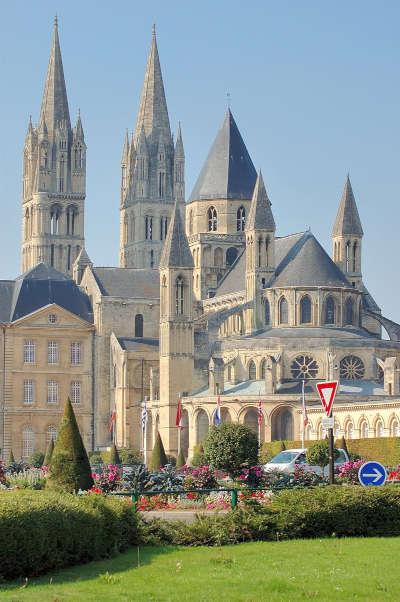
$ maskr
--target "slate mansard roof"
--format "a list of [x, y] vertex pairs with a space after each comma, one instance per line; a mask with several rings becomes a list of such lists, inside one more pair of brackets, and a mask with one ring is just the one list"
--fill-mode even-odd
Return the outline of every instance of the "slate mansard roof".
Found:
[[[275, 242], [275, 253], [276, 271], [270, 282], [270, 287], [313, 286], [352, 287], [341, 270], [332, 260], [311, 232], [307, 232], [295, 234], [284, 237], [276, 237]], [[245, 289], [245, 249], [222, 281], [215, 294], [218, 296], [238, 291]]]
[[0, 321], [4, 323], [12, 322], [32, 313], [50, 304], [56, 304], [89, 323], [93, 322], [92, 310], [89, 298], [76, 284], [71, 278], [44, 264], [42, 262], [13, 281], [0, 281]]
[[223, 124], [216, 137], [190, 197], [190, 201], [195, 200], [219, 198], [226, 199], [252, 199], [257, 174], [252, 161], [230, 110], [228, 108]]

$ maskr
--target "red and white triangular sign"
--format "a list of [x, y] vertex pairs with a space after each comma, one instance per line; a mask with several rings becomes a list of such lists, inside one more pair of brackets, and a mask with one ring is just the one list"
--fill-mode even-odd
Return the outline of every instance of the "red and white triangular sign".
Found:
[[338, 385], [338, 381], [332, 381], [328, 382], [322, 382], [316, 384], [319, 395], [323, 406], [327, 416], [329, 417], [331, 413], [334, 399], [337, 391]]

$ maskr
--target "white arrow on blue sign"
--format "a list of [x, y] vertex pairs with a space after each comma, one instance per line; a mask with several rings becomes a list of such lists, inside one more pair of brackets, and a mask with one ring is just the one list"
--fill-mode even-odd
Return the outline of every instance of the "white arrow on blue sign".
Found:
[[378, 462], [372, 461], [364, 463], [359, 469], [358, 478], [362, 486], [377, 486], [384, 485], [387, 477], [386, 469], [383, 465]]

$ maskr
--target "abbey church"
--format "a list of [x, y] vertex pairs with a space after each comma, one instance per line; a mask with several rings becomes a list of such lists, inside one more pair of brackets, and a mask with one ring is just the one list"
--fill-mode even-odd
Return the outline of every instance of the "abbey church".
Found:
[[[259, 401], [262, 405], [261, 440], [323, 438], [322, 409], [316, 390], [317, 381], [339, 380], [339, 389], [334, 408], [335, 435], [350, 438], [400, 436], [400, 326], [385, 317], [367, 289], [362, 260], [363, 228], [349, 176], [345, 181], [332, 230], [332, 254], [328, 254], [310, 230], [278, 236], [273, 211], [262, 174], [257, 172], [230, 108], [226, 112], [192, 192], [185, 194], [185, 154], [181, 127], [172, 136], [155, 32], [153, 32], [135, 130], [122, 140], [121, 189], [114, 194], [120, 210], [119, 267], [98, 267], [85, 246], [86, 152], [83, 115], [71, 122], [56, 20], [42, 103], [37, 123], [29, 122], [23, 152], [21, 275], [14, 280], [0, 281], [0, 457], [28, 458], [34, 450], [44, 450], [50, 439], [55, 437], [65, 401], [70, 396], [88, 450], [107, 448], [113, 436], [117, 445], [150, 451], [158, 431], [168, 454], [176, 455], [180, 444], [187, 459], [207, 434], [219, 401], [223, 422], [242, 422], [259, 433]], [[179, 444], [176, 421], [178, 399], [182, 400], [182, 426]], [[304, 386], [308, 420], [304, 426], [301, 394]], [[144, 437], [142, 427], [143, 406], [148, 412]]]

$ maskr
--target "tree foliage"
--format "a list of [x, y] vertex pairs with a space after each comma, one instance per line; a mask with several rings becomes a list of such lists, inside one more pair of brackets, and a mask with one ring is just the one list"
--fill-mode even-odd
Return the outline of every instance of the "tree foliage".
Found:
[[[310, 465], [319, 466], [324, 471], [325, 466], [327, 466], [329, 462], [329, 442], [325, 440], [323, 441], [318, 441], [312, 445], [307, 449], [306, 456], [307, 461]], [[339, 455], [338, 450], [334, 447], [334, 461]]]
[[29, 465], [35, 468], [39, 468], [43, 465], [45, 456], [42, 451], [36, 450], [35, 450], [30, 456], [28, 461]]
[[79, 490], [86, 490], [93, 486], [93, 482], [89, 460], [82, 439], [70, 399], [68, 399], [66, 403], [63, 417], [59, 429], [51, 460], [51, 465], [46, 487], [57, 490], [67, 492], [76, 492]]
[[43, 463], [43, 465], [49, 467], [51, 462], [52, 455], [54, 450], [54, 441], [52, 437], [49, 442], [47, 447], [46, 452]]
[[162, 440], [159, 432], [158, 431], [154, 446], [152, 452], [150, 462], [150, 469], [154, 471], [158, 471], [161, 467], [165, 466], [168, 462]]
[[233, 423], [230, 423], [219, 426], [215, 426], [210, 429], [204, 442], [204, 452], [206, 461], [214, 468], [224, 470], [234, 477], [239, 474], [244, 466], [252, 466], [258, 463], [258, 441], [256, 436], [250, 428], [244, 425]]

